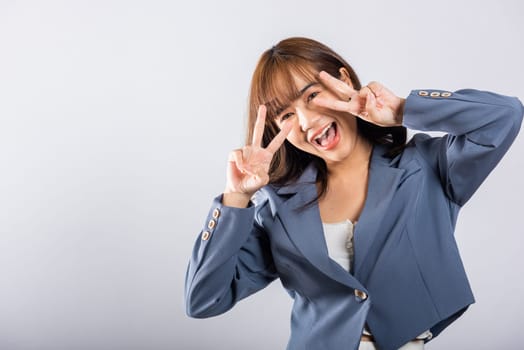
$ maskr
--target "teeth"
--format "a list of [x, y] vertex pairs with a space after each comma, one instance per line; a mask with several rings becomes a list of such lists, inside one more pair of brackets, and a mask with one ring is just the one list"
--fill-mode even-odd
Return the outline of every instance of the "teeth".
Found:
[[327, 132], [332, 126], [332, 124], [330, 124], [324, 128], [321, 134], [314, 139], [314, 140], [318, 142], [323, 137], [325, 136]]

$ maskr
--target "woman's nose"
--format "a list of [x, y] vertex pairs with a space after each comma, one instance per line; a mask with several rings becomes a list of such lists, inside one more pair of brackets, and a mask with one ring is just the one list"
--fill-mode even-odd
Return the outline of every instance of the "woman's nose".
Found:
[[301, 132], [306, 132], [315, 125], [317, 121], [319, 118], [319, 116], [315, 116], [313, 112], [312, 111], [305, 108], [296, 108], [296, 112], [301, 130], [303, 131]]

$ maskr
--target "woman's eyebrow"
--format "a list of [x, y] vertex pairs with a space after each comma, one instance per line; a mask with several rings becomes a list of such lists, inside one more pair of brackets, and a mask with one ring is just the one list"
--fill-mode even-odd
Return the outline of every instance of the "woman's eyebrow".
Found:
[[316, 85], [319, 83], [317, 82], [310, 82], [299, 91], [299, 95], [301, 96], [305, 91], [311, 87], [311, 86]]
[[[318, 85], [319, 83], [315, 81], [314, 81], [305, 85], [302, 89], [298, 91], [298, 96], [296, 96], [296, 98], [301, 97], [304, 92], [308, 90], [311, 86]], [[283, 111], [289, 107], [289, 105], [285, 105], [287, 106], [281, 106], [275, 109], [275, 113], [274, 111], [275, 116], [277, 116], [283, 112]]]

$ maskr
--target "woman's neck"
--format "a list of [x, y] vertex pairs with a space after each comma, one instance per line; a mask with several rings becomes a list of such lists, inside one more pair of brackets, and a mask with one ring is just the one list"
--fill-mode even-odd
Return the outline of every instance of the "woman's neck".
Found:
[[363, 172], [367, 173], [368, 168], [373, 146], [365, 137], [359, 137], [355, 142], [355, 146], [350, 155], [345, 159], [339, 162], [335, 162], [327, 164], [328, 178], [331, 181], [339, 179], [350, 179], [354, 176], [361, 176]]
[[338, 222], [349, 218], [353, 222], [357, 222], [363, 209], [367, 193], [370, 156], [373, 148], [371, 143], [362, 138], [361, 142], [356, 143], [351, 156], [341, 162], [339, 162], [328, 168], [328, 175], [327, 190], [319, 201], [319, 208], [321, 217], [324, 222]]

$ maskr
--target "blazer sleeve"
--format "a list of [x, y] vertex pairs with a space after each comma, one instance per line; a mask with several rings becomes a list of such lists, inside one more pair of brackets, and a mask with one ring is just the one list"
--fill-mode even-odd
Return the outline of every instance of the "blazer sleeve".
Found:
[[268, 237], [262, 227], [255, 222], [256, 211], [259, 207], [238, 208], [228, 207], [221, 204], [222, 196], [215, 198], [204, 227], [195, 243], [186, 274], [185, 287], [186, 312], [189, 316], [197, 318], [211, 317], [223, 313], [233, 307], [236, 302], [263, 288], [273, 281], [277, 276], [270, 250]]
[[447, 196], [460, 207], [466, 202], [498, 163], [508, 149], [519, 132], [524, 112], [522, 103], [516, 98], [496, 94], [489, 92], [467, 89], [453, 92], [434, 90], [415, 90], [411, 92], [406, 101], [404, 108], [404, 125], [409, 128], [424, 131], [442, 131], [448, 134], [439, 138], [426, 138], [421, 148], [426, 157], [431, 157], [430, 161], [435, 167]]

